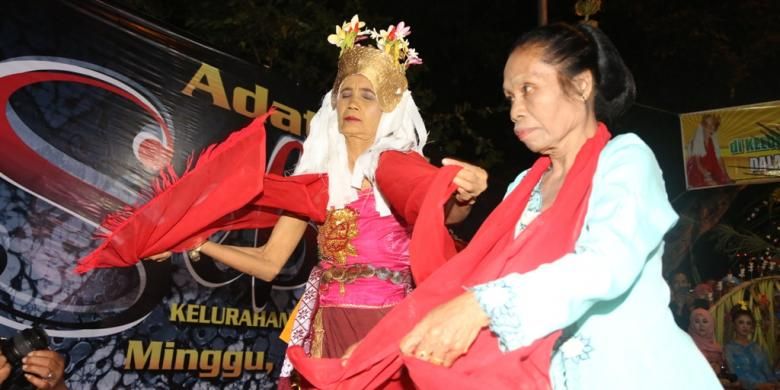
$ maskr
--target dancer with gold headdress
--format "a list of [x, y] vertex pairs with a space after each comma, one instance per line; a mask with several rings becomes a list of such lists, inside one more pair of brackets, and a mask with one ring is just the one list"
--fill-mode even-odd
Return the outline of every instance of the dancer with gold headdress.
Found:
[[[337, 75], [332, 88], [323, 98], [321, 107], [312, 119], [310, 132], [294, 174], [328, 173], [327, 215], [318, 235], [320, 263], [311, 274], [294, 319], [289, 344], [302, 346], [311, 357], [340, 357], [349, 347], [357, 342], [396, 304], [410, 292], [414, 284], [409, 259], [411, 229], [430, 180], [438, 171], [425, 160], [421, 153], [427, 138], [425, 126], [409, 90], [405, 72], [408, 66], [422, 62], [406, 39], [411, 29], [402, 22], [379, 31], [363, 29], [365, 24], [356, 16], [336, 28], [336, 32], [327, 39], [341, 49]], [[308, 222], [296, 216], [285, 215], [277, 222], [267, 243], [259, 248], [234, 247], [206, 241], [191, 251], [192, 255], [204, 254], [231, 267], [264, 280], [272, 280], [290, 256], [303, 235]], [[445, 160], [445, 164], [457, 166], [450, 169], [453, 195], [443, 202], [447, 223], [456, 223], [465, 218], [476, 198], [487, 186], [487, 173], [481, 168], [453, 160]], [[287, 360], [281, 372], [280, 389], [288, 386], [292, 367]], [[370, 38], [376, 41], [376, 47], [357, 45]], [[154, 260], [165, 259], [169, 253], [149, 257]], [[424, 274], [436, 265], [426, 265], [419, 274]], [[415, 281], [424, 276], [415, 274]]]

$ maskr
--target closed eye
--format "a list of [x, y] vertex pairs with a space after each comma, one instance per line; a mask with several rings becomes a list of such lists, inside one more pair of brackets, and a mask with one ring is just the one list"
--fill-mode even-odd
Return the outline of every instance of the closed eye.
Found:
[[361, 89], [361, 96], [365, 99], [370, 100], [372, 100], [376, 99], [376, 95], [373, 90], [367, 89]]

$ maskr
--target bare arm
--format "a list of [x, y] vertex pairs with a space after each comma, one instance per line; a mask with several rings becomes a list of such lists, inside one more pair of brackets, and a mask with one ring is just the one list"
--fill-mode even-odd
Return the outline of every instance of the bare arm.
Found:
[[283, 215], [275, 225], [267, 242], [263, 247], [253, 248], [224, 245], [211, 242], [205, 243], [201, 248], [201, 252], [222, 263], [239, 271], [250, 274], [260, 279], [267, 281], [273, 280], [290, 257], [305, 232], [307, 225], [307, 221], [291, 216]]
[[445, 224], [450, 225], [459, 223], [463, 221], [469, 214], [472, 208], [472, 202], [461, 203], [457, 201], [454, 195], [445, 205]]

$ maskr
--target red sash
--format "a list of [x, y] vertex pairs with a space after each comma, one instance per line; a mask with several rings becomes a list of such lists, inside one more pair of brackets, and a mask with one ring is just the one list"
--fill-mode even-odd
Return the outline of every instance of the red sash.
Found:
[[[440, 241], [444, 228], [441, 208], [422, 208], [416, 222], [414, 239], [422, 244], [413, 246], [412, 264], [421, 259], [443, 265], [420, 284], [414, 292], [391, 311], [362, 341], [343, 368], [339, 359], [314, 359], [307, 357], [300, 347], [291, 347], [287, 353], [295, 367], [307, 380], [318, 388], [361, 389], [381, 387], [401, 387], [399, 380], [404, 366], [417, 386], [424, 389], [453, 388], [490, 388], [545, 389], [550, 387], [548, 372], [553, 345], [561, 331], [556, 331], [527, 347], [504, 353], [499, 351], [497, 338], [487, 329], [482, 330], [466, 355], [459, 358], [451, 368], [445, 368], [400, 355], [399, 342], [431, 309], [463, 293], [465, 287], [491, 281], [513, 272], [522, 273], [531, 271], [543, 264], [551, 262], [572, 251], [582, 228], [598, 158], [611, 135], [603, 124], [599, 124], [597, 133], [583, 145], [553, 205], [536, 218], [519, 237], [514, 238], [515, 227], [533, 189], [551, 162], [546, 156], [538, 159], [521, 183], [491, 214], [465, 249], [446, 262], [441, 257], [446, 253], [434, 240]], [[448, 193], [431, 187], [431, 193]]]
[[155, 185], [154, 198], [139, 207], [120, 211], [107, 217], [100, 228], [105, 232], [96, 235], [104, 240], [99, 247], [80, 260], [75, 270], [79, 274], [96, 268], [133, 266], [142, 258], [170, 250], [183, 251], [191, 248], [218, 231], [271, 227], [279, 217], [278, 208], [318, 221], [323, 221], [327, 203], [327, 180], [325, 175], [305, 175], [286, 177], [265, 173], [265, 130], [263, 124], [269, 113], [257, 118], [245, 128], [232, 134], [221, 144], [210, 146], [201, 154], [195, 167], [178, 178], [172, 168], [163, 171]]

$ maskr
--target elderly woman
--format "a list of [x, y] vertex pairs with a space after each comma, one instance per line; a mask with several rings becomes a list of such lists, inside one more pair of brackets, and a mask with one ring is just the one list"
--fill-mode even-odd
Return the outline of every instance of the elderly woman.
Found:
[[[415, 197], [426, 184], [425, 180], [417, 180], [417, 188], [381, 188], [377, 184], [378, 171], [384, 172], [391, 187], [399, 183], [416, 182], [407, 176], [430, 177], [437, 172], [421, 155], [427, 136], [422, 119], [407, 87], [405, 72], [408, 65], [419, 63], [419, 59], [405, 38], [410, 32], [403, 22], [380, 32], [361, 30], [364, 24], [355, 17], [327, 39], [341, 48], [337, 74], [332, 90], [324, 96], [321, 107], [312, 119], [310, 132], [295, 174], [328, 173], [328, 212], [324, 223], [319, 227], [318, 244], [320, 264], [311, 274], [294, 322], [290, 344], [304, 347], [309, 357], [341, 357], [348, 347], [359, 341], [392, 307], [403, 299], [413, 287], [409, 256], [410, 239], [416, 211], [409, 212], [410, 205], [393, 203], [398, 198]], [[276, 224], [266, 244], [259, 248], [236, 247], [205, 241], [190, 253], [199, 252], [238, 270], [268, 281], [274, 279], [292, 253], [305, 232], [308, 220], [285, 214]], [[487, 188], [487, 173], [480, 168], [453, 160], [444, 163], [461, 167], [451, 182], [458, 188], [444, 206], [447, 223], [459, 222], [467, 215], [477, 196]], [[369, 34], [381, 49], [354, 44]], [[285, 388], [291, 367], [287, 361], [282, 371], [280, 386]], [[398, 170], [398, 164], [423, 171]], [[151, 259], [166, 258], [167, 252]]]
[[[510, 115], [517, 138], [541, 158], [511, 184], [506, 197], [479, 230], [466, 248], [434, 273], [388, 315], [366, 337], [337, 371], [337, 363], [301, 372], [317, 386], [361, 388], [380, 387], [406, 371], [418, 388], [611, 389], [719, 388], [720, 383], [690, 338], [676, 326], [667, 305], [670, 293], [660, 271], [664, 234], [677, 220], [666, 194], [660, 169], [650, 149], [633, 133], [611, 139], [605, 123], [625, 110], [634, 97], [633, 78], [610, 41], [600, 31], [587, 25], [555, 24], [541, 27], [522, 36], [513, 48], [504, 69], [504, 92], [511, 105]], [[428, 254], [413, 252], [411, 259]]]

